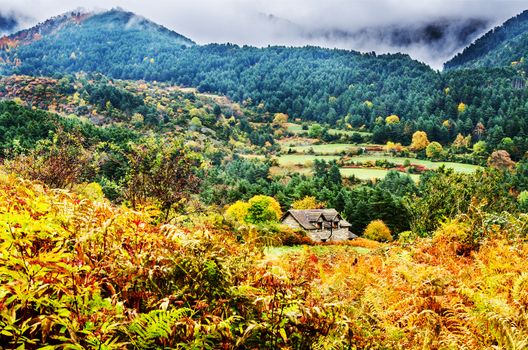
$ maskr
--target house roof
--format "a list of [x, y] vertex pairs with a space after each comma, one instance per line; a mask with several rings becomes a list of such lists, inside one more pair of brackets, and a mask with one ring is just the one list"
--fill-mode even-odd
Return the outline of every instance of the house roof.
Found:
[[344, 220], [335, 209], [317, 209], [301, 210], [289, 209], [285, 214], [281, 220], [282, 221], [287, 215], [291, 215], [304, 229], [309, 230], [313, 230], [318, 228], [311, 223], [317, 222], [321, 219], [324, 219], [321, 221], [335, 221], [339, 222], [341, 227], [349, 227], [352, 225], [345, 220]]

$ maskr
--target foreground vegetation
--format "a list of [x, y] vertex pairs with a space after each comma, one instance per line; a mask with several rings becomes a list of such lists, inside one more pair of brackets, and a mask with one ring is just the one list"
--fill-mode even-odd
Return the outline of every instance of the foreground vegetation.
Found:
[[475, 201], [467, 212], [443, 223], [427, 238], [417, 238], [410, 244], [409, 235], [390, 245], [356, 243], [368, 248], [307, 247], [273, 258], [264, 253], [262, 237], [253, 229], [231, 231], [221, 217], [196, 215], [186, 226], [160, 223], [158, 211], [151, 207], [135, 210], [112, 206], [92, 186], [78, 187], [77, 193], [50, 189], [43, 185], [2, 174], [0, 178], [0, 243], [2, 253], [0, 257], [0, 343], [11, 348], [76, 348], [118, 349], [125, 348], [295, 348], [299, 349], [314, 348], [525, 348], [528, 335], [526, 307], [528, 303], [528, 278], [526, 274], [527, 215], [489, 214]]
[[[261, 349], [398, 348], [402, 349], [487, 348], [526, 348], [528, 289], [525, 258], [528, 248], [528, 158], [511, 159], [508, 154], [461, 136], [447, 146], [428, 141], [426, 132], [416, 131], [408, 147], [391, 141], [384, 145], [362, 144], [371, 134], [336, 133], [325, 141], [327, 126], [310, 123], [307, 138], [290, 134], [285, 113], [270, 114], [258, 108], [240, 106], [221, 96], [205, 95], [164, 84], [111, 80], [96, 74], [57, 79], [14, 76], [0, 79], [2, 96], [13, 101], [0, 103], [0, 345], [13, 348], [74, 349], [170, 348], [191, 349]], [[279, 224], [280, 217], [288, 208], [310, 209], [323, 207], [337, 209], [361, 238], [333, 245], [313, 243], [304, 233]], [[333, 154], [323, 155], [288, 152], [283, 146], [302, 141]], [[448, 160], [460, 160], [470, 164], [449, 164]], [[383, 123], [395, 123], [396, 115]]]
[[[522, 57], [528, 14], [523, 14], [485, 37], [460, 55], [447, 67], [470, 66], [476, 69], [438, 73], [404, 55], [380, 55], [318, 48], [254, 47], [212, 44], [201, 46], [165, 28], [121, 10], [87, 14], [78, 11], [46, 21], [35, 28], [0, 40], [0, 74], [23, 74], [0, 77], [0, 110], [0, 348], [22, 349], [528, 349], [528, 167], [526, 63]], [[333, 244], [312, 242], [304, 232], [280, 224], [281, 215], [288, 209], [335, 208], [361, 238]]]

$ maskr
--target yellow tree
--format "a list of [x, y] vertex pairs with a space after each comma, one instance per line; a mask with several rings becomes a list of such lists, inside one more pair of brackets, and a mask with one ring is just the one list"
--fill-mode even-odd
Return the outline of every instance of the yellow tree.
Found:
[[437, 142], [433, 142], [429, 144], [426, 149], [426, 154], [428, 158], [438, 158], [441, 154], [443, 150], [443, 148], [441, 144]]
[[395, 114], [389, 116], [385, 118], [386, 124], [396, 124], [400, 122], [400, 118], [396, 115], [393, 115]]
[[229, 220], [240, 224], [244, 223], [246, 218], [248, 214], [249, 204], [246, 202], [240, 201], [235, 202], [235, 203], [228, 207], [225, 213], [225, 217]]
[[259, 223], [271, 222], [278, 221], [282, 215], [282, 211], [279, 203], [273, 197], [262, 195], [258, 195], [251, 198], [248, 202], [249, 206], [248, 209], [248, 213], [246, 219], [247, 222], [256, 224]]
[[467, 108], [467, 105], [464, 103], [462, 102], [461, 101], [457, 107], [458, 113], [461, 114], [465, 112]]
[[417, 131], [413, 134], [412, 138], [412, 142], [410, 146], [411, 150], [419, 151], [425, 149], [429, 144], [430, 143], [427, 136], [426, 132], [422, 131]]
[[460, 133], [459, 133], [453, 142], [452, 147], [456, 149], [461, 149], [465, 148], [465, 137]]
[[295, 209], [317, 209], [324, 208], [325, 204], [326, 203], [318, 202], [315, 197], [311, 196], [307, 196], [297, 201], [296, 201], [292, 204], [292, 208]]
[[402, 147], [401, 143], [396, 143], [389, 141], [388, 141], [385, 147], [386, 151], [389, 152], [397, 153], [402, 151], [403, 149], [403, 145]]
[[274, 125], [283, 126], [284, 124], [288, 122], [288, 115], [284, 113], [276, 113], [274, 117], [273, 123]]
[[382, 220], [374, 220], [368, 224], [368, 225], [365, 229], [363, 234], [364, 238], [370, 239], [375, 241], [384, 242], [389, 242], [393, 240], [390, 229], [386, 225]]

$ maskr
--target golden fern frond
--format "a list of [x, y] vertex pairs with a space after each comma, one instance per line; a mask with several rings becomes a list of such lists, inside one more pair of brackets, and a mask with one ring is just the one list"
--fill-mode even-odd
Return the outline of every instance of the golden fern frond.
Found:
[[511, 292], [513, 300], [518, 304], [527, 308], [528, 304], [528, 273], [523, 273], [514, 281]]
[[186, 316], [190, 313], [190, 309], [184, 308], [167, 311], [161, 310], [154, 310], [146, 314], [140, 314], [132, 321], [128, 328], [128, 332], [131, 337], [133, 346], [138, 349], [156, 348], [158, 344], [173, 337], [174, 327]]

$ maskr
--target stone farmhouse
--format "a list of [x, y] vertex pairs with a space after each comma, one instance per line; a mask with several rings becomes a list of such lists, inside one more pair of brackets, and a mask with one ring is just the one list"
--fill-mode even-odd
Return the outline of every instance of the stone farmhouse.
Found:
[[301, 210], [289, 209], [283, 216], [281, 220], [282, 223], [294, 229], [303, 229], [311, 239], [317, 242], [342, 241], [358, 238], [350, 230], [351, 224], [344, 220], [338, 212], [334, 209], [317, 209]]

